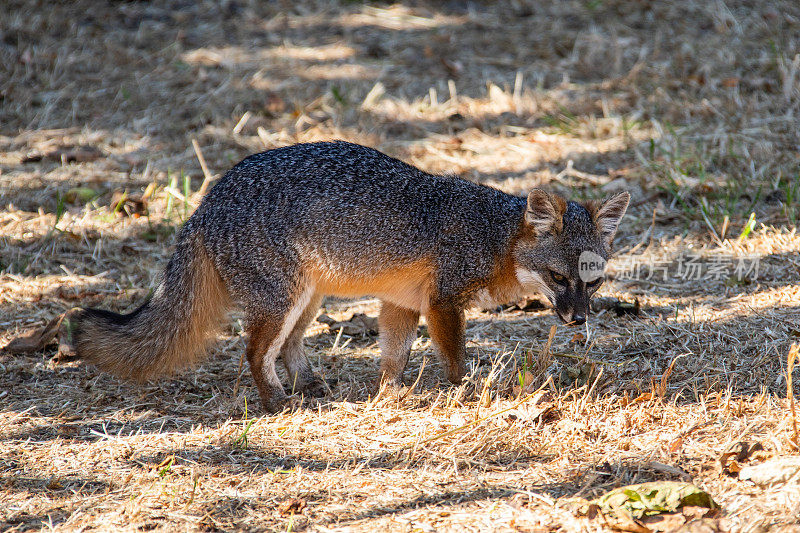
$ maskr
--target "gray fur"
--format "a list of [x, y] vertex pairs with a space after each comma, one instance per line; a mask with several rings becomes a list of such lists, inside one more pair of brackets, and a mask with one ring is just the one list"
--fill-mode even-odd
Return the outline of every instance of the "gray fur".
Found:
[[280, 148], [248, 157], [229, 171], [210, 192], [188, 224], [203, 237], [220, 272], [236, 298], [245, 308], [262, 305], [283, 313], [285, 302], [275, 301], [275, 293], [284, 291], [301, 258], [297, 250], [313, 251], [327, 261], [331, 268], [368, 276], [387, 266], [374, 258], [389, 258], [398, 264], [427, 255], [436, 256], [438, 272], [436, 282], [437, 295], [443, 299], [461, 298], [490, 276], [497, 257], [507, 253], [513, 236], [519, 231], [526, 200], [455, 177], [431, 175], [373, 149], [345, 142], [321, 142]]
[[[370, 148], [340, 141], [293, 145], [250, 156], [229, 170], [210, 191], [179, 233], [177, 248], [151, 301], [129, 316], [88, 309], [76, 315], [76, 352], [118, 375], [140, 379], [164, 373], [194, 361], [231, 302], [245, 310], [249, 340], [247, 354], [264, 406], [275, 411], [287, 400], [275, 371], [275, 361], [280, 354], [295, 384], [308, 394], [319, 394], [325, 386], [315, 378], [302, 351], [302, 334], [326, 291], [335, 292], [341, 285], [324, 285], [322, 279], [353, 279], [353, 289], [369, 294], [383, 274], [417, 276], [410, 280], [392, 277], [384, 291], [385, 306], [381, 318], [381, 335], [384, 357], [380, 370], [384, 379], [400, 384], [420, 312], [427, 314], [431, 334], [445, 360], [448, 379], [457, 383], [464, 374], [464, 307], [477, 297], [509, 300], [528, 288], [548, 293], [563, 320], [570, 321], [587, 309], [592, 290], [581, 282], [577, 272], [577, 257], [586, 249], [608, 258], [610, 241], [628, 201], [618, 197], [592, 209], [537, 190], [527, 200], [452, 176], [431, 175]], [[394, 291], [410, 291], [423, 299], [413, 305], [392, 300]], [[549, 273], [555, 269], [569, 279], [569, 286], [556, 284]]]

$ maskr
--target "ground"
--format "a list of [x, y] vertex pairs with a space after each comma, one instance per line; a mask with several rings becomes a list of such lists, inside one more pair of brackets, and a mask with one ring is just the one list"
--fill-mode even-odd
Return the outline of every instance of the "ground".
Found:
[[[0, 8], [0, 345], [78, 304], [127, 311], [148, 295], [170, 255], [174, 231], [198, 203], [206, 174], [210, 182], [247, 154], [299, 141], [339, 138], [370, 145], [433, 172], [451, 172], [519, 195], [537, 185], [580, 200], [629, 189], [634, 197], [616, 242], [617, 254], [589, 328], [571, 329], [537, 306], [468, 311], [469, 376], [461, 386], [447, 384], [423, 324], [406, 377], [416, 387], [401, 394], [374, 394], [379, 349], [369, 319], [344, 330], [316, 321], [307, 333], [308, 354], [320, 375], [336, 381], [326, 398], [272, 417], [262, 413], [250, 375], [240, 364], [245, 338], [236, 312], [202, 367], [142, 386], [122, 382], [78, 362], [53, 362], [54, 345], [30, 354], [0, 353], [0, 529], [20, 530], [599, 531], [612, 527], [606, 515], [587, 510], [586, 502], [626, 483], [685, 480], [708, 492], [720, 508], [693, 530], [790, 531], [800, 516], [800, 484], [761, 486], [739, 477], [724, 453], [742, 441], [764, 448], [739, 458], [742, 467], [798, 454], [786, 356], [800, 337], [800, 236], [796, 232], [800, 193], [800, 6], [794, 1], [651, 2], [644, 0], [364, 3], [349, 1], [10, 2]], [[324, 312], [336, 322], [378, 313], [376, 300], [326, 301]]]

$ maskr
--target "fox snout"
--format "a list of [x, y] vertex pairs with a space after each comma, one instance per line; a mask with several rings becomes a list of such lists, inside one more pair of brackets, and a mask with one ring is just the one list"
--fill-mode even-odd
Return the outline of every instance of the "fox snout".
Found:
[[555, 308], [560, 319], [569, 325], [581, 325], [585, 324], [589, 313], [589, 303], [590, 297], [585, 288], [573, 287], [569, 287], [564, 293], [556, 297]]

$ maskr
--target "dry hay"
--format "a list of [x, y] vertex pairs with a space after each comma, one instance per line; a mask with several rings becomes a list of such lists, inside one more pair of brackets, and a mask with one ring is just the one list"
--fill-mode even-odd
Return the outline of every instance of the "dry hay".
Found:
[[[450, 171], [518, 193], [540, 184], [576, 197], [594, 197], [625, 187], [635, 196], [619, 237], [618, 273], [634, 258], [646, 267], [638, 280], [621, 274], [602, 288], [602, 295], [640, 304], [639, 316], [600, 310], [587, 331], [558, 328], [548, 353], [541, 350], [555, 319], [549, 311], [469, 311], [470, 378], [459, 388], [441, 382], [441, 370], [422, 326], [407, 376], [418, 387], [403, 398], [370, 394], [378, 350], [374, 334], [337, 334], [319, 323], [307, 331], [308, 354], [322, 375], [339, 381], [326, 399], [290, 413], [261, 417], [250, 376], [237, 374], [244, 341], [237, 315], [203, 367], [174, 379], [134, 388], [79, 364], [52, 365], [52, 349], [30, 356], [0, 355], [0, 524], [4, 529], [441, 530], [603, 530], [604, 521], [581, 514], [573, 503], [621, 485], [651, 480], [690, 479], [723, 506], [715, 527], [748, 531], [778, 529], [800, 517], [798, 485], [784, 484], [763, 488], [738, 478], [718, 460], [737, 441], [757, 442], [764, 448], [744, 463], [798, 453], [787, 398], [786, 353], [799, 336], [800, 238], [797, 234], [800, 12], [795, 2], [651, 2], [595, 1], [363, 5], [356, 2], [257, 2], [6, 4], [0, 19], [0, 343], [76, 304], [127, 310], [146, 295], [169, 257], [172, 232], [197, 203], [204, 175], [192, 139], [215, 176], [249, 153], [298, 141], [341, 138], [372, 145], [433, 171]], [[335, 321], [378, 310], [375, 300], [325, 303]], [[518, 373], [527, 357], [547, 371], [533, 383], [543, 391], [519, 390]], [[734, 265], [758, 259], [759, 272], [735, 278]], [[705, 267], [700, 280], [680, 275], [691, 258]], [[707, 275], [711, 264], [728, 265], [719, 276]]]

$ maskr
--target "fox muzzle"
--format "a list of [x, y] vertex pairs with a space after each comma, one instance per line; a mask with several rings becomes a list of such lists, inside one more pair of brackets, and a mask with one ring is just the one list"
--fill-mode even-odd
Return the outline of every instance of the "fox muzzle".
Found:
[[585, 292], [573, 289], [568, 289], [562, 298], [557, 298], [555, 307], [558, 315], [567, 325], [582, 325], [586, 323], [589, 312], [589, 295]]

